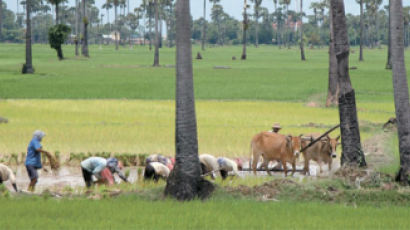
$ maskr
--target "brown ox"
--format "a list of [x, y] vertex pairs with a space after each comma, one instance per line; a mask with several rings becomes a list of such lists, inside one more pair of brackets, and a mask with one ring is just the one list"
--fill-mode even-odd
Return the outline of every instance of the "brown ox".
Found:
[[[330, 172], [332, 165], [332, 159], [336, 157], [336, 151], [337, 147], [340, 136], [336, 138], [331, 138], [328, 136], [323, 138], [319, 141], [314, 144], [303, 152], [304, 160], [304, 174], [310, 174], [309, 169], [309, 164], [310, 160], [316, 161], [319, 165], [320, 169], [320, 173], [322, 173], [322, 162], [328, 165]], [[302, 148], [306, 146], [313, 140], [321, 135], [317, 133], [313, 133], [302, 138]]]
[[263, 161], [262, 167], [264, 167], [269, 175], [272, 175], [268, 168], [269, 162], [272, 161], [280, 161], [283, 165], [285, 176], [287, 176], [287, 169], [286, 162], [292, 163], [292, 176], [296, 169], [296, 160], [299, 156], [301, 147], [301, 138], [299, 137], [286, 136], [281, 134], [269, 132], [263, 132], [254, 136], [251, 142], [251, 159], [250, 164], [252, 167], [254, 174], [256, 174], [256, 168], [259, 159], [262, 155]]

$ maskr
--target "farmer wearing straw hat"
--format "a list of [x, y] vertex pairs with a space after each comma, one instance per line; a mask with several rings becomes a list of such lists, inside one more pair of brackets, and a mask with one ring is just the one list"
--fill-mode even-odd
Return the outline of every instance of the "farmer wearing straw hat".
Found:
[[281, 127], [279, 123], [274, 123], [272, 127], [272, 132], [277, 133], [281, 130]]
[[33, 137], [28, 146], [27, 150], [27, 154], [25, 164], [30, 181], [28, 188], [29, 191], [34, 192], [36, 183], [37, 183], [38, 179], [38, 175], [37, 170], [42, 168], [41, 159], [41, 153], [45, 154], [50, 155], [47, 151], [43, 150], [42, 147], [41, 142], [45, 134], [42, 130], [37, 130], [33, 133]]

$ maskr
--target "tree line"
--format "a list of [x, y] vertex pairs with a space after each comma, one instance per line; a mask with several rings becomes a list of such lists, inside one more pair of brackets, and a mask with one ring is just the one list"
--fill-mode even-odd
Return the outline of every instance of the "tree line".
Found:
[[[299, 45], [302, 37], [308, 47], [321, 47], [329, 44], [330, 36], [329, 25], [329, 0], [312, 2], [309, 6], [313, 14], [308, 15], [301, 11], [290, 9], [291, 0], [272, 0], [273, 10], [261, 6], [262, 0], [248, 0], [246, 13], [247, 41], [256, 46], [260, 44], [273, 44], [281, 47]], [[100, 7], [96, 6], [93, 0], [86, 0], [85, 6], [88, 22], [88, 41], [92, 44], [102, 43], [102, 34], [118, 33], [120, 38], [116, 47], [120, 44], [128, 44], [131, 37], [145, 38], [148, 45], [153, 45], [156, 36], [155, 31], [156, 26], [155, 17], [158, 11], [158, 23], [160, 35], [160, 46], [162, 46], [162, 36], [161, 31], [166, 31], [166, 42], [168, 46], [172, 46], [175, 39], [175, 0], [158, 0], [157, 4], [154, 0], [144, 0], [141, 5], [134, 9], [130, 9], [127, 0], [108, 0]], [[204, 16], [191, 22], [192, 38], [199, 43], [205, 43], [213, 45], [238, 45], [243, 43], [243, 21], [235, 18], [226, 13], [219, 0], [204, 0]], [[350, 45], [357, 45], [361, 43], [365, 46], [373, 48], [388, 43], [388, 6], [382, 6], [382, 0], [357, 0], [358, 4], [362, 10], [362, 15], [347, 14], [346, 19]], [[31, 4], [32, 38], [34, 43], [48, 43], [47, 31], [52, 25], [61, 23], [70, 26], [73, 37], [75, 36], [76, 26], [80, 21], [78, 11], [82, 11], [77, 0], [75, 6], [69, 6], [66, 0], [30, 0]], [[7, 42], [24, 42], [25, 22], [25, 13], [16, 13], [8, 9], [4, 1], [0, 10], [0, 40]], [[410, 7], [403, 7], [405, 47], [410, 44]], [[52, 7], [58, 15], [58, 19], [53, 17]], [[114, 10], [114, 20], [110, 21], [110, 14]], [[302, 17], [303, 19], [303, 34], [300, 33]], [[210, 19], [205, 15], [208, 9], [210, 13]], [[25, 8], [26, 0], [19, 3]], [[157, 11], [155, 9], [156, 3], [158, 7]]]

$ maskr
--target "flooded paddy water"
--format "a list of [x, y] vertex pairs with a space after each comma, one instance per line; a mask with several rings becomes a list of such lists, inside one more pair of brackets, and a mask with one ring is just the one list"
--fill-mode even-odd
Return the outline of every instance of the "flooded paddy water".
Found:
[[[80, 166], [63, 166], [56, 172], [51, 171], [50, 166], [45, 166], [45, 170], [43, 169], [38, 170], [39, 176], [38, 182], [36, 186], [36, 194], [39, 194], [46, 190], [57, 192], [61, 192], [68, 188], [69, 189], [80, 189], [86, 186], [85, 185]], [[314, 162], [310, 162], [310, 176], [307, 176], [302, 173], [303, 168], [303, 164], [298, 164], [296, 168], [296, 173], [291, 177], [291, 165], [288, 165], [288, 177], [296, 178], [302, 180], [307, 177], [314, 179], [321, 176], [327, 176], [331, 174], [339, 168], [339, 160], [334, 160], [332, 167], [332, 172], [328, 172], [328, 165], [322, 165], [323, 173], [320, 174], [318, 165]], [[29, 183], [29, 178], [25, 166], [20, 165], [18, 166], [11, 166], [12, 170], [16, 173], [17, 185], [19, 190], [26, 191]], [[129, 170], [129, 175], [128, 179], [130, 183], [134, 183], [138, 181], [142, 175], [139, 175], [138, 171], [142, 172], [141, 167], [127, 167], [123, 170]], [[240, 178], [237, 179], [248, 177], [255, 177], [252, 171], [248, 168], [244, 168], [244, 170], [239, 172]], [[272, 171], [272, 178], [279, 178], [284, 177], [283, 171]], [[258, 169], [256, 177], [265, 177], [268, 176], [267, 171]], [[4, 184], [12, 191], [12, 187], [8, 181]], [[270, 164], [269, 168], [273, 168], [276, 164]], [[249, 162], [244, 162], [244, 166], [250, 165]], [[116, 181], [121, 181], [116, 175]]]

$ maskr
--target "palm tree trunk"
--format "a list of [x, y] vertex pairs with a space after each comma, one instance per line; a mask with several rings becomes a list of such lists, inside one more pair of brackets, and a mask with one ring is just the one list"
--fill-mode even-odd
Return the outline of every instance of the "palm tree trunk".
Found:
[[203, 11], [203, 22], [202, 35], [202, 39], [201, 48], [203, 52], [205, 49], [206, 32], [206, 1], [208, 0], [204, 0]]
[[300, 18], [301, 22], [300, 27], [300, 46], [301, 56], [301, 60], [304, 61], [306, 60], [304, 48], [304, 44], [303, 37], [304, 36], [303, 31], [303, 0], [300, 0], [300, 13], [301, 17]]
[[176, 4], [176, 43], [177, 47], [176, 52], [176, 122], [175, 140], [176, 154], [176, 164], [167, 181], [165, 191], [165, 195], [170, 196], [182, 201], [187, 200], [191, 200], [197, 197], [204, 199], [209, 196], [213, 190], [213, 185], [201, 178], [201, 171], [198, 154], [197, 127], [196, 120], [192, 64], [191, 29], [191, 22], [189, 0], [178, 0]]
[[344, 7], [344, 0], [331, 0], [331, 7], [333, 20], [332, 20], [334, 31], [333, 36], [335, 40], [335, 51], [337, 59], [338, 69], [338, 79], [340, 91], [339, 98], [339, 106], [340, 126], [342, 141], [342, 150], [341, 165], [354, 165], [365, 166], [366, 164], [363, 152], [361, 147], [360, 134], [357, 115], [355, 96], [355, 92], [351, 85], [349, 73], [349, 45]]
[[149, 15], [149, 23], [148, 21], [149, 27], [149, 50], [152, 50], [152, 17], [153, 16]]
[[26, 0], [26, 61], [24, 65], [23, 66], [22, 73], [25, 74], [30, 74], [34, 73], [34, 69], [32, 65], [32, 47], [31, 40], [32, 42], [31, 29], [31, 10], [32, 0]]
[[79, 32], [78, 34], [79, 26], [79, 5], [79, 0], [76, 0], [75, 11], [75, 42], [75, 55], [78, 56], [79, 54]]
[[404, 57], [404, 48], [403, 25], [403, 17], [402, 0], [390, 0], [391, 30], [391, 34], [392, 42], [391, 47], [392, 53], [393, 75], [394, 98], [399, 140], [400, 164], [400, 168], [395, 179], [405, 185], [410, 185], [410, 113], [409, 94]]
[[363, 57], [363, 38], [364, 40], [363, 36], [364, 28], [363, 11], [363, 0], [360, 0], [360, 48], [359, 61], [363, 61], [364, 60]]
[[59, 7], [58, 3], [55, 4], [55, 9], [56, 19], [55, 20], [57, 26], [59, 23]]
[[388, 38], [388, 51], [386, 67], [384, 68], [388, 69], [392, 69], [391, 52], [391, 45], [392, 41], [391, 30], [392, 24], [391, 26], [392, 21], [391, 20], [391, 16], [392, 16], [390, 12], [391, 12], [390, 7], [391, 9], [391, 0], [389, 0], [389, 21]]
[[114, 25], [115, 33], [114, 31], [115, 41], [115, 50], [118, 50], [119, 48], [118, 28], [117, 15], [118, 6], [116, 5], [113, 7], [115, 8], [114, 12], [115, 14]]
[[82, 31], [83, 29], [82, 47], [82, 48], [81, 52], [84, 57], [89, 57], [88, 44], [88, 18], [86, 15], [86, 0], [82, 0], [82, 5], [81, 3], [82, 10], [83, 26]]
[[244, 0], [244, 4], [243, 21], [243, 35], [242, 39], [243, 43], [243, 48], [241, 58], [241, 60], [246, 60], [247, 56], [247, 51], [246, 53], [247, 45], [247, 35], [246, 33], [248, 25], [247, 14], [247, 0]]
[[0, 0], [0, 41], [2, 41], [2, 24], [3, 24], [2, 20], [2, 16], [3, 6], [2, 8], [3, 4], [2, 6], [2, 0]]
[[255, 18], [256, 16], [255, 25], [255, 46], [258, 47], [259, 43], [259, 33], [258, 35], [259, 25], [258, 21], [259, 17], [259, 9], [255, 9]]
[[159, 65], [159, 47], [160, 43], [159, 32], [158, 25], [159, 27], [159, 7], [158, 0], [156, 0], [154, 1], [155, 13], [155, 44], [154, 61], [153, 66], [156, 67], [160, 66]]
[[338, 103], [339, 86], [338, 83], [338, 69], [337, 60], [335, 52], [334, 35], [333, 19], [332, 14], [332, 10], [329, 10], [329, 23], [330, 31], [329, 52], [329, 66], [328, 87], [328, 93], [326, 103], [326, 107], [328, 107], [332, 105], [337, 105]]
[[109, 18], [109, 10], [108, 5], [106, 10], [107, 12], [107, 21], [109, 22], [107, 22], [109, 25], [109, 29], [111, 33], [111, 24]]

